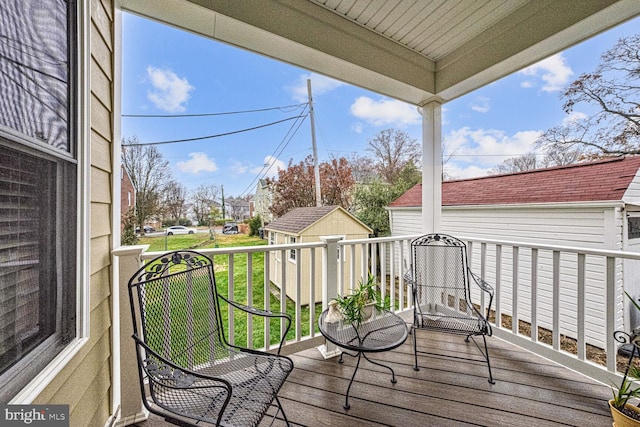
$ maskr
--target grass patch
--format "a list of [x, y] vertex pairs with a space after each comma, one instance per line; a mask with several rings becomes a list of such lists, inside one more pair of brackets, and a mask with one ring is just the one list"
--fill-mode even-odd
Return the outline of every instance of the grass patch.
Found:
[[[232, 278], [234, 293], [231, 299], [237, 302], [261, 309], [265, 307], [265, 285], [269, 291], [269, 303], [268, 308], [272, 311], [281, 311], [280, 295], [279, 289], [264, 280], [264, 253], [255, 253], [253, 254], [234, 254], [233, 259], [233, 275], [229, 272], [230, 258], [227, 254], [213, 256], [215, 270], [216, 286], [219, 294], [229, 298], [229, 279]], [[139, 244], [150, 244], [149, 251], [157, 251], [186, 249], [197, 250], [218, 247], [222, 248], [228, 247], [267, 245], [267, 241], [258, 237], [241, 234], [233, 235], [216, 234], [215, 240], [210, 239], [209, 233], [196, 233], [191, 235], [155, 236], [146, 236], [139, 239]], [[247, 334], [249, 321], [248, 314], [234, 308], [233, 319], [233, 342], [240, 346], [248, 346]], [[264, 340], [264, 317], [252, 316], [252, 335], [253, 347], [262, 347]], [[276, 345], [280, 338], [280, 319], [271, 319], [269, 325], [269, 340], [272, 345]], [[311, 331], [309, 306], [301, 308], [300, 318], [302, 335], [308, 335]], [[287, 297], [286, 304], [286, 311], [292, 318], [292, 327], [287, 335], [287, 339], [295, 339], [295, 326], [296, 318], [294, 302]], [[221, 308], [227, 338], [231, 338], [227, 327], [229, 316], [228, 308], [225, 303]], [[248, 286], [249, 258], [251, 262], [251, 293], [248, 292]], [[315, 320], [321, 314], [321, 303], [315, 305]], [[317, 323], [314, 322], [313, 328], [318, 331]]]

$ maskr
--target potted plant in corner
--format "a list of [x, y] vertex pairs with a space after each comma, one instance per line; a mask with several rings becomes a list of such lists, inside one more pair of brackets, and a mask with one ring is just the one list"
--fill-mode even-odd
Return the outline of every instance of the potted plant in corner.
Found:
[[[634, 381], [640, 380], [640, 369], [632, 363], [634, 356], [640, 356], [638, 352], [638, 346], [640, 346], [640, 328], [635, 328], [630, 335], [622, 331], [616, 331], [614, 337], [618, 342], [631, 344], [631, 355], [623, 377], [619, 385], [612, 387], [613, 394], [613, 398], [609, 400], [609, 404], [615, 427], [636, 427], [640, 426], [640, 408], [627, 402], [632, 398], [640, 398], [640, 388], [635, 388]], [[625, 295], [629, 298], [639, 312], [640, 306], [625, 290]]]
[[345, 322], [351, 323], [356, 327], [371, 317], [374, 308], [379, 310], [385, 307], [380, 291], [376, 283], [375, 278], [371, 273], [369, 273], [366, 281], [360, 280], [356, 287], [352, 291], [351, 295], [345, 296], [338, 295], [334, 300], [333, 299]]

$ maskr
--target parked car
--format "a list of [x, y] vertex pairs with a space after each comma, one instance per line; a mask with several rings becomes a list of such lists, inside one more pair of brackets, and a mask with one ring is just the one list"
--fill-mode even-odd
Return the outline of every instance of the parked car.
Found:
[[[155, 228], [148, 225], [144, 225], [143, 228], [145, 233], [147, 233], [155, 231]], [[135, 228], [135, 232], [138, 233], [140, 232], [140, 227], [138, 226], [136, 227]]]
[[231, 222], [229, 223], [225, 223], [223, 227], [222, 232], [224, 234], [238, 234], [238, 226], [235, 222]]
[[192, 234], [196, 232], [196, 230], [192, 228], [190, 228], [183, 226], [171, 226], [166, 229], [166, 234], [168, 235], [181, 234]]

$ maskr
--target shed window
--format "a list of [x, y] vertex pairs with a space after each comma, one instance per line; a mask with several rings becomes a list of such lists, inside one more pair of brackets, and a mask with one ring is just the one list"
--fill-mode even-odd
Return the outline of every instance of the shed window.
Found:
[[[292, 261], [296, 261], [296, 249], [291, 249], [290, 252], [289, 259]], [[289, 237], [289, 243], [291, 244], [295, 244], [297, 241], [297, 239], [298, 238], [290, 236], [292, 237]]]

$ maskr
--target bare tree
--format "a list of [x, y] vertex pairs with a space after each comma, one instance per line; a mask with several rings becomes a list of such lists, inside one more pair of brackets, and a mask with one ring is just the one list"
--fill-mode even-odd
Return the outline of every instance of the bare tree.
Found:
[[354, 153], [348, 161], [351, 167], [353, 175], [354, 180], [356, 183], [360, 183], [367, 182], [377, 177], [376, 168], [374, 164], [374, 161], [371, 157]]
[[[568, 114], [573, 114], [574, 118], [561, 125], [547, 130], [538, 141], [538, 145], [546, 147], [560, 145], [572, 148], [579, 147], [595, 156], [604, 156], [631, 154], [640, 154], [640, 54], [640, 34], [623, 38], [601, 56], [600, 63], [593, 72], [583, 74], [566, 89], [562, 96], [565, 101], [562, 109]], [[575, 114], [578, 104], [584, 104], [595, 108], [596, 112], [589, 116], [582, 114]]]
[[171, 172], [168, 166], [169, 164], [155, 146], [140, 146], [138, 137], [134, 136], [122, 141], [122, 162], [131, 180], [136, 192], [136, 207], [135, 212], [136, 222], [142, 233], [144, 224], [150, 217], [161, 214], [161, 199], [164, 188], [171, 177]]
[[220, 187], [213, 184], [202, 184], [195, 190], [191, 196], [192, 202], [192, 208], [193, 210], [199, 225], [208, 224], [208, 217], [211, 213], [213, 204], [220, 191]]
[[448, 181], [457, 179], [457, 176], [450, 171], [449, 163], [455, 155], [455, 150], [450, 152], [449, 147], [446, 139], [443, 139], [441, 144], [442, 162], [442, 181]]
[[421, 146], [404, 131], [391, 129], [387, 129], [379, 132], [373, 139], [369, 141], [367, 150], [371, 151], [374, 156], [374, 165], [380, 177], [386, 182], [392, 184], [396, 181], [401, 172], [408, 163], [412, 163], [417, 166], [419, 165], [422, 153]]
[[577, 147], [573, 148], [565, 145], [555, 145], [547, 147], [545, 158], [545, 162], [550, 166], [561, 166], [575, 164], [585, 160], [590, 157], [584, 150], [582, 147]]
[[177, 222], [181, 218], [186, 217], [186, 206], [187, 190], [185, 186], [172, 179], [165, 187], [163, 199], [163, 203], [165, 216]]
[[516, 157], [508, 158], [489, 171], [488, 174], [493, 175], [528, 171], [545, 167], [548, 165], [545, 160], [538, 160], [537, 155], [532, 152]]
[[516, 157], [510, 158], [499, 164], [488, 172], [489, 175], [512, 173], [522, 172], [537, 169], [555, 166], [563, 166], [578, 163], [592, 158], [580, 147], [573, 148], [565, 145], [554, 145], [548, 147], [544, 155], [536, 154], [532, 152]]

